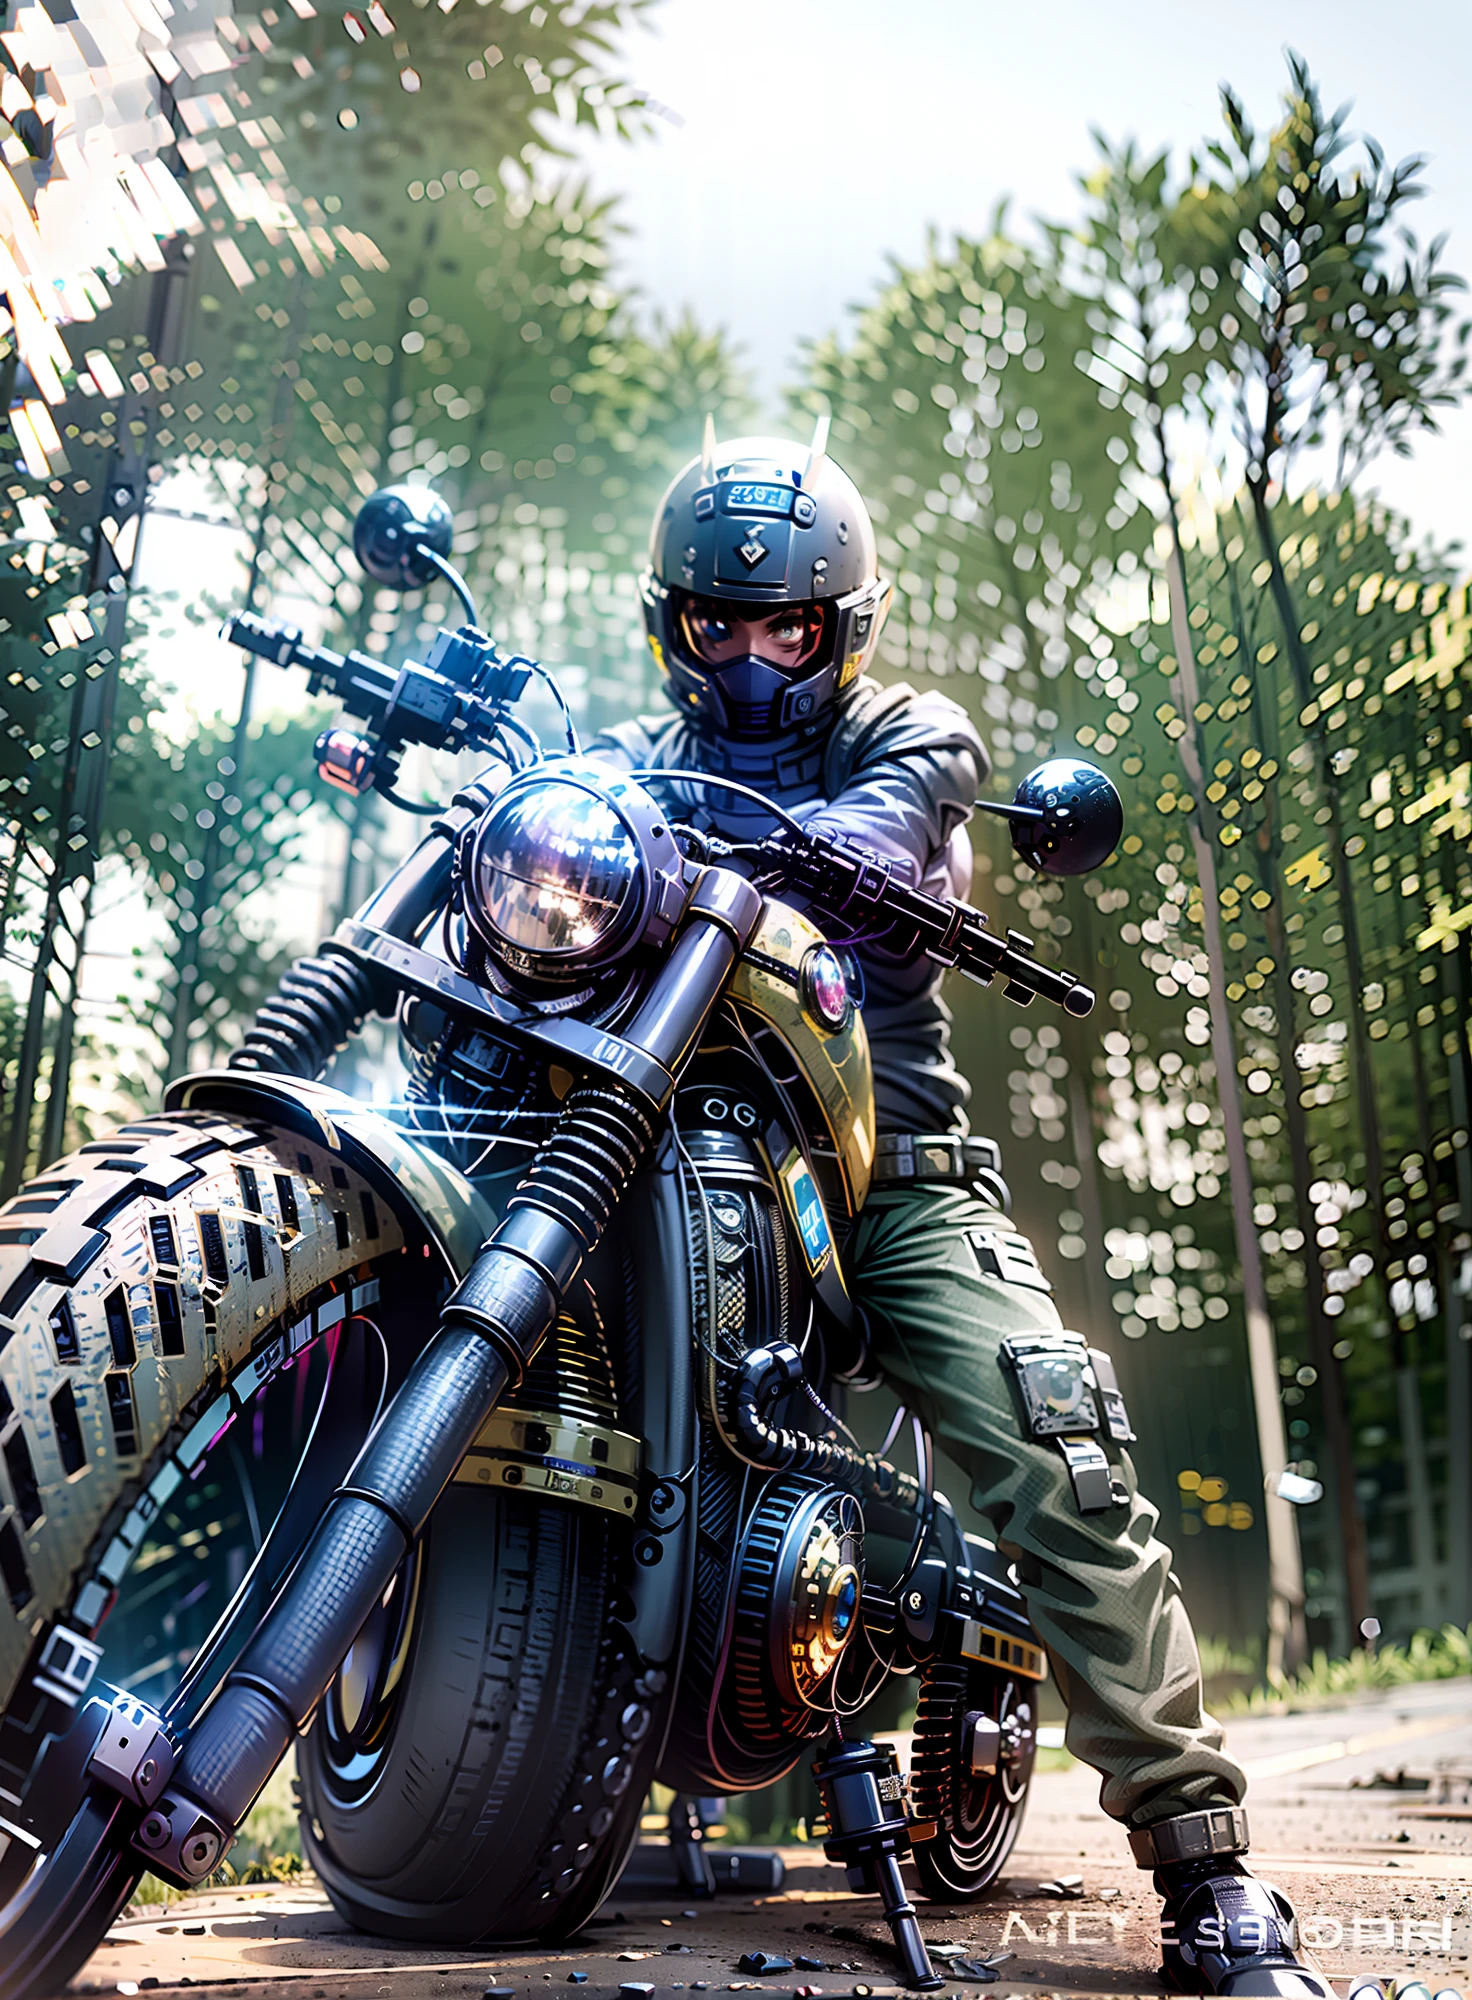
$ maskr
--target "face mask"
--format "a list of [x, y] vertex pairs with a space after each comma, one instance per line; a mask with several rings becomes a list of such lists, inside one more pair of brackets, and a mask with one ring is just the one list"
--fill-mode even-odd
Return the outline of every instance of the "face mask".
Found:
[[699, 667], [718, 695], [726, 717], [726, 726], [730, 734], [742, 740], [757, 740], [776, 732], [781, 698], [796, 677], [768, 661], [749, 655], [714, 666], [702, 662]]

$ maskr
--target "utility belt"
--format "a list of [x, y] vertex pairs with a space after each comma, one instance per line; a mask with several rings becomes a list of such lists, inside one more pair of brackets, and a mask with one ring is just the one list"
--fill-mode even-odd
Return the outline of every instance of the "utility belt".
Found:
[[874, 1186], [916, 1181], [975, 1186], [979, 1194], [992, 1205], [1010, 1214], [1012, 1196], [1001, 1173], [1001, 1156], [997, 1142], [985, 1137], [965, 1137], [955, 1134], [923, 1134], [894, 1133], [878, 1135], [872, 1174]]

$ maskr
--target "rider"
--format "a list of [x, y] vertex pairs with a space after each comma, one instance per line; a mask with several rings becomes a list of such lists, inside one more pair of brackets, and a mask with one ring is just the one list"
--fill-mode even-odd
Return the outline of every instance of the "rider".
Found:
[[[1204, 1708], [1197, 1646], [1152, 1506], [1114, 1435], [1131, 1436], [1122, 1410], [1095, 1443], [1034, 1433], [1027, 1362], [1080, 1354], [1077, 1336], [1064, 1334], [1047, 1279], [1005, 1212], [995, 1147], [965, 1136], [968, 1086], [953, 1065], [937, 964], [888, 954], [872, 942], [858, 946], [880, 1129], [874, 1187], [848, 1247], [851, 1287], [866, 1322], [873, 1360], [972, 1479], [972, 1498], [1013, 1563], [1068, 1708], [1067, 1747], [1102, 1773], [1101, 1804], [1128, 1827], [1130, 1846], [1164, 1898], [1167, 1972], [1197, 1990], [1325, 1996], [1329, 1989], [1295, 1956], [1290, 1906], [1246, 1870], [1245, 1777]], [[762, 437], [719, 445], [708, 418], [703, 451], [672, 482], [656, 514], [642, 594], [650, 644], [675, 710], [609, 729], [592, 747], [632, 768], [682, 769], [726, 777], [763, 792], [812, 829], [845, 837], [933, 893], [965, 898], [973, 869], [966, 826], [989, 762], [965, 711], [937, 693], [875, 683], [868, 673], [890, 596], [863, 498], [826, 451], [826, 421], [809, 446]], [[740, 795], [669, 784], [690, 822], [734, 840], [772, 832], [772, 819]]]

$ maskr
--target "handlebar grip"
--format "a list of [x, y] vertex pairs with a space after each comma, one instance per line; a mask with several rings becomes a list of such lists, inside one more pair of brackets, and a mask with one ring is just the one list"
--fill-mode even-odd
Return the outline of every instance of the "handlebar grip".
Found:
[[1037, 996], [1057, 1005], [1074, 1018], [1084, 1018], [1093, 1011], [1097, 997], [1093, 990], [1068, 972], [1037, 963], [1029, 949], [1021, 952], [1012, 944], [988, 935], [985, 950], [958, 953], [955, 967], [969, 978], [987, 985], [1000, 978], [1004, 995], [1016, 1004], [1027, 1005]]
[[230, 643], [283, 667], [295, 664], [303, 635], [301, 630], [278, 620], [264, 620], [249, 612], [232, 614], [224, 629], [224, 635]]
[[817, 905], [848, 923], [861, 911], [863, 922], [909, 936], [942, 965], [951, 965], [981, 984], [1002, 978], [1006, 996], [1023, 1005], [1040, 995], [1078, 1019], [1089, 1015], [1097, 1001], [1094, 991], [1066, 971], [1042, 965], [1034, 958], [1032, 940], [1013, 930], [1001, 937], [989, 929], [984, 915], [965, 904], [936, 897], [896, 879], [885, 862], [863, 853], [850, 843], [805, 829], [796, 837], [780, 832], [762, 845], [793, 883], [811, 895]]

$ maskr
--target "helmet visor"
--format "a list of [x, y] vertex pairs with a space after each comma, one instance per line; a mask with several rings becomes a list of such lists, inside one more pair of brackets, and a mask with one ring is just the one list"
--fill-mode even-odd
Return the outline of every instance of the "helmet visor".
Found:
[[818, 601], [799, 601], [786, 605], [737, 604], [678, 592], [676, 599], [677, 629], [691, 660], [712, 670], [743, 660], [759, 660], [791, 679], [827, 664], [834, 624], [831, 605]]

